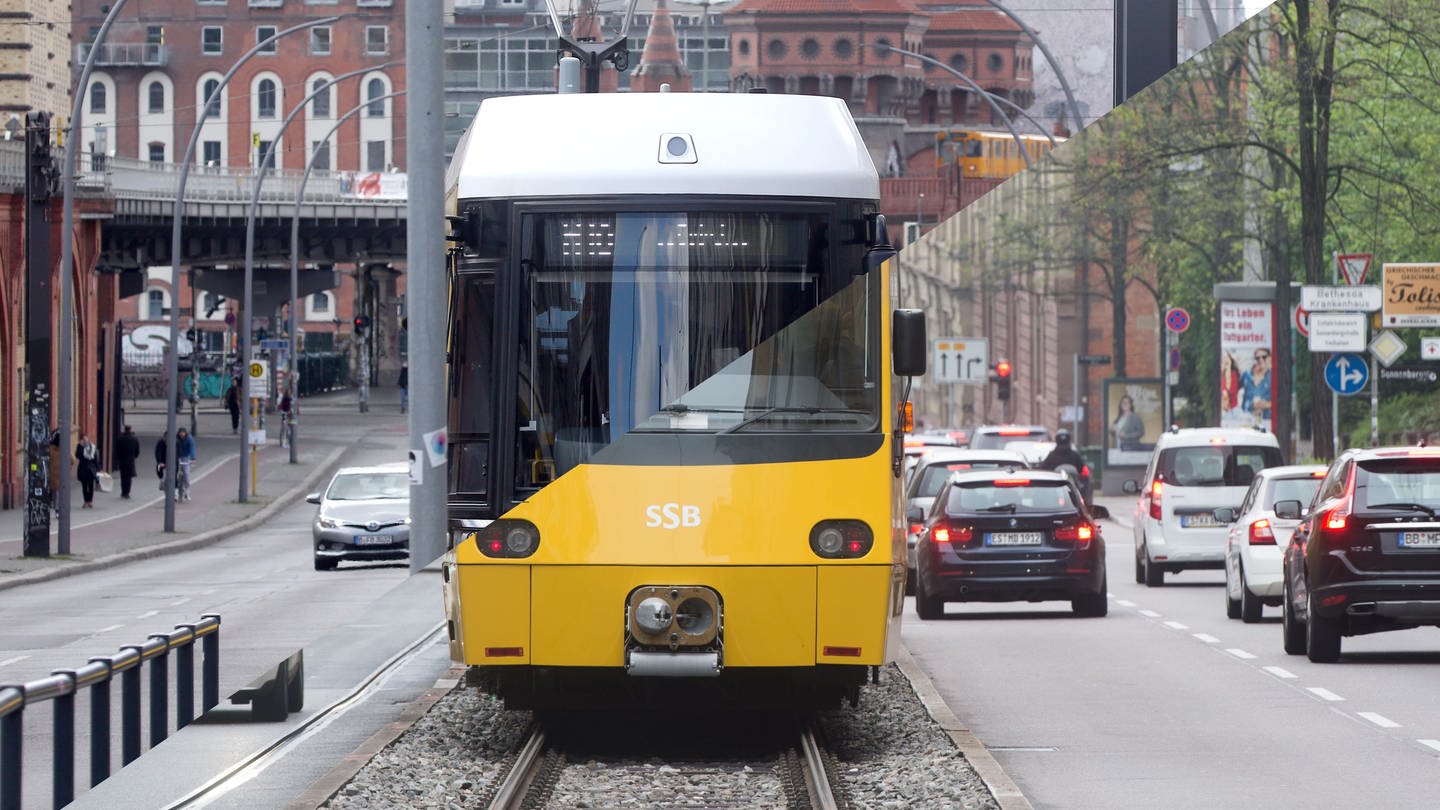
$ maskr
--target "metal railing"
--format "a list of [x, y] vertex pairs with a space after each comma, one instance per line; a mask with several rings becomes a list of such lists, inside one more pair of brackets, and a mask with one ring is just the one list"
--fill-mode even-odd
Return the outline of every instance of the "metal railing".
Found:
[[121, 755], [123, 768], [142, 754], [142, 670], [148, 662], [149, 741], [151, 749], [165, 740], [169, 732], [170, 683], [169, 660], [172, 649], [175, 654], [175, 712], [177, 732], [195, 719], [195, 643], [202, 643], [202, 714], [219, 703], [219, 614], [204, 614], [198, 623], [177, 625], [171, 633], [151, 634], [143, 644], [122, 646], [115, 656], [91, 658], [85, 666], [74, 670], [56, 670], [48, 677], [21, 684], [0, 685], [0, 810], [22, 809], [23, 724], [25, 708], [43, 701], [54, 701], [52, 780], [53, 807], [62, 808], [74, 800], [76, 722], [74, 701], [82, 689], [89, 689], [90, 715], [90, 786], [95, 787], [110, 776], [112, 725], [111, 686], [117, 675], [120, 681]]

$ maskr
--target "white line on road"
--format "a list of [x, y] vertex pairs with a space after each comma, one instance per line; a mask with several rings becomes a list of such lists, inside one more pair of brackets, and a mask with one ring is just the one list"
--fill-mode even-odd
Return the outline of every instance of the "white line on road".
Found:
[[113, 624], [115, 625], [108, 626], [95, 631], [94, 635], [108, 632], [122, 628], [126, 625], [123, 624]]
[[1416, 741], [1421, 744], [1437, 751], [1440, 751], [1440, 740], [1432, 739], [1420, 739]]
[[146, 619], [159, 614], [159, 610], [150, 610], [136, 617], [138, 619]]
[[1211, 635], [1204, 633], [1194, 633], [1193, 637], [1205, 643], [1210, 644], [1218, 643], [1219, 639]]
[[4, 666], [20, 662], [29, 658], [29, 655], [20, 655], [0, 661], [0, 666]]
[[1397, 728], [1402, 725], [1377, 713], [1371, 712], [1357, 712], [1359, 716], [1382, 728]]
[[1236, 648], [1230, 648], [1226, 650], [1226, 652], [1238, 658], [1248, 660], [1256, 658], [1256, 656], [1242, 649]]
[[1332, 702], [1344, 701], [1344, 698], [1326, 689], [1318, 687], [1309, 687], [1308, 691], [1324, 700]]
[[1133, 602], [1128, 600], [1117, 600], [1117, 604], [1124, 607], [1131, 608], [1135, 607], [1137, 605]]
[[180, 606], [189, 602], [191, 599], [190, 597], [186, 597], [174, 601], [169, 604], [169, 606], [174, 607]]
[[1298, 676], [1278, 666], [1266, 666], [1262, 669], [1277, 677], [1283, 679], [1296, 679]]
[[1176, 630], [1183, 630], [1188, 629], [1188, 626], [1184, 624], [1177, 621], [1169, 621], [1165, 622], [1166, 626]]
[[1137, 611], [1142, 615], [1151, 618], [1159, 618], [1161, 614], [1151, 610], [1144, 609]]

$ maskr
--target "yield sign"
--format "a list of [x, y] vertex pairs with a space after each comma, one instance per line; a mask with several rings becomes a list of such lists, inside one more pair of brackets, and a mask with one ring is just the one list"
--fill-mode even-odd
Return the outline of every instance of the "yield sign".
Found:
[[1340, 254], [1336, 256], [1341, 274], [1347, 284], [1354, 286], [1363, 284], [1373, 257], [1369, 252], [1359, 254]]

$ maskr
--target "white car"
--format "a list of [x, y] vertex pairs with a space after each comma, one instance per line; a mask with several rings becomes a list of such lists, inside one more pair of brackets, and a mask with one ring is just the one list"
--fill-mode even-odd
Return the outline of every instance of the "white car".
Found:
[[1214, 509], [1239, 506], [1256, 473], [1283, 463], [1275, 436], [1252, 428], [1174, 428], [1159, 436], [1142, 481], [1124, 481], [1124, 491], [1139, 494], [1134, 514], [1135, 580], [1153, 588], [1163, 585], [1165, 573], [1176, 573], [1188, 569], [1223, 569], [1225, 542], [1229, 527], [1216, 519]]
[[1323, 465], [1296, 465], [1269, 468], [1259, 472], [1238, 508], [1225, 507], [1215, 510], [1216, 519], [1229, 525], [1225, 548], [1225, 599], [1227, 617], [1250, 623], [1260, 622], [1264, 605], [1279, 606], [1283, 597], [1283, 557], [1298, 519], [1284, 519], [1276, 516], [1274, 506], [1278, 501], [1295, 500], [1309, 505], [1328, 468]]

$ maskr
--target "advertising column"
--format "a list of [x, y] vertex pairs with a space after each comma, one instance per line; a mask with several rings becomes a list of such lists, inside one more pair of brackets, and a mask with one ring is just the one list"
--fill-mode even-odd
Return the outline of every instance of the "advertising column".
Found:
[[1269, 302], [1221, 301], [1220, 306], [1219, 329], [1219, 380], [1220, 426], [1225, 427], [1258, 427], [1268, 432], [1273, 430], [1271, 407], [1272, 396], [1274, 333], [1274, 304]]

